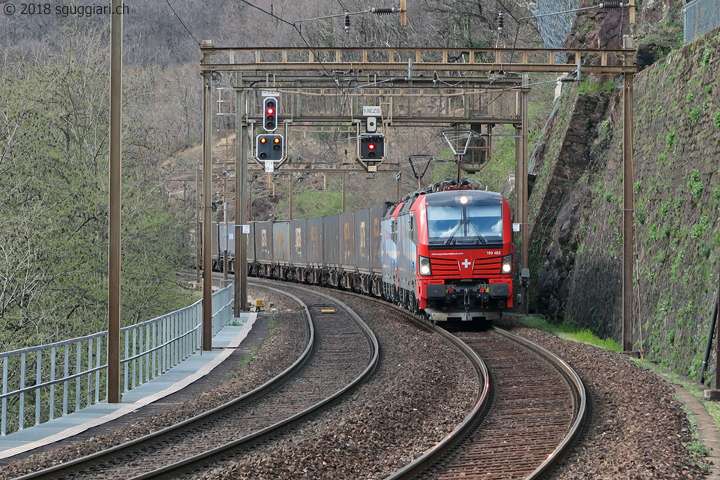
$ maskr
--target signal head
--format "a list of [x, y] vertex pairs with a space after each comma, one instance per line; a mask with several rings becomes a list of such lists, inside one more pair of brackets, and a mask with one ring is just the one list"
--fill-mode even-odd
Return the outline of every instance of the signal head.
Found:
[[360, 139], [360, 159], [380, 161], [384, 156], [384, 136], [379, 134], [375, 135], [363, 135]]
[[277, 128], [277, 102], [276, 98], [272, 97], [268, 97], [264, 99], [263, 120], [263, 128], [268, 132], [274, 132]]

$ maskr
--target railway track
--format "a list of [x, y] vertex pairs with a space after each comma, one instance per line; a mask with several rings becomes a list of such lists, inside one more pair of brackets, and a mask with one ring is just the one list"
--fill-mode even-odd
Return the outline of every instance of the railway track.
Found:
[[488, 365], [491, 379], [492, 405], [486, 412], [472, 412], [478, 417], [470, 421], [477, 426], [465, 438], [452, 440], [456, 447], [452, 449], [434, 448], [405, 468], [390, 476], [387, 480], [404, 480], [414, 478], [431, 478], [435, 480], [480, 479], [539, 478], [548, 471], [570, 446], [579, 433], [586, 412], [587, 402], [585, 389], [577, 374], [563, 361], [543, 348], [508, 332], [493, 328], [486, 332], [465, 332], [457, 334], [467, 345], [479, 354]]
[[[316, 314], [315, 344], [324, 344], [325, 348], [307, 346], [306, 354], [317, 350], [317, 371], [311, 359], [296, 362], [312, 372], [293, 380], [297, 388], [274, 385], [273, 397], [280, 401], [272, 404], [263, 399], [244, 406], [245, 412], [226, 415], [226, 420], [216, 419], [209, 423], [224, 424], [232, 417], [245, 418], [226, 431], [204, 423], [179, 431], [169, 428], [165, 438], [147, 444], [134, 442], [65, 465], [20, 478], [177, 478], [209, 471], [253, 473], [259, 451], [271, 456], [277, 448], [282, 425], [298, 425], [298, 430], [282, 437], [281, 450], [289, 462], [266, 478], [275, 478], [304, 465], [307, 458], [331, 461], [327, 448], [312, 449], [322, 439], [342, 439], [342, 446], [373, 444], [383, 456], [383, 474], [372, 478], [400, 479], [427, 478], [453, 480], [457, 478], [534, 478], [548, 469], [570, 443], [584, 412], [584, 390], [568, 367], [538, 347], [522, 345], [499, 330], [449, 333], [398, 309], [402, 314], [427, 330], [437, 333], [463, 352], [473, 366], [463, 378], [480, 386], [467, 408], [450, 423], [440, 420], [449, 429], [428, 443], [432, 436], [417, 437], [419, 424], [414, 427], [402, 421], [385, 441], [383, 430], [368, 419], [357, 420], [357, 402], [378, 405], [365, 391], [367, 384], [357, 391], [352, 402], [332, 402], [329, 395], [322, 401], [313, 396], [339, 372], [347, 378], [363, 369], [350, 359], [364, 357], [365, 374], [371, 373], [377, 364], [377, 341], [368, 340], [349, 320], [343, 320], [342, 303], [312, 288], [312, 294], [303, 293], [307, 313], [335, 307], [336, 313]], [[325, 413], [308, 423], [300, 411], [311, 404], [347, 412], [353, 420], [343, 420], [343, 413], [334, 421], [344, 426], [357, 421], [368, 426], [368, 440], [339, 430], [313, 435], [316, 423]], [[378, 465], [357, 463], [352, 452], [332, 462], [332, 468], [348, 471], [348, 478], [366, 478], [368, 470], [379, 472]], [[353, 306], [374, 328], [388, 321], [369, 320], [387, 310], [370, 308], [343, 296], [348, 292], [333, 292], [333, 296]], [[255, 422], [262, 410], [279, 411], [287, 407], [297, 409], [297, 413], [284, 413], [282, 422], [271, 411], [261, 425]], [[434, 400], [426, 400], [427, 407], [438, 411], [444, 401], [442, 391], [433, 394]], [[413, 412], [399, 400], [392, 400], [393, 411]], [[188, 451], [175, 458], [167, 444]], [[327, 390], [346, 391], [353, 388], [346, 382]], [[221, 445], [210, 445], [209, 440], [224, 437], [228, 440]], [[408, 440], [399, 441], [397, 434], [407, 427]], [[418, 447], [398, 449], [398, 445], [419, 441]], [[326, 358], [341, 357], [340, 363], [320, 361], [323, 354]], [[128, 463], [146, 465], [139, 471], [126, 467]], [[188, 436], [190, 445], [178, 443], [177, 438]], [[252, 282], [275, 291], [269, 282]], [[283, 284], [283, 288], [307, 290], [295, 285]], [[479, 356], [484, 358], [493, 373], [488, 373]], [[394, 344], [402, 335], [383, 339]], [[387, 384], [388, 380], [374, 379], [371, 383]], [[254, 452], [255, 459], [248, 463], [248, 452]], [[298, 408], [299, 398], [307, 403], [302, 409]], [[477, 379], [471, 380], [469, 374], [473, 368]], [[336, 440], [330, 440], [331, 449], [336, 450]], [[320, 364], [333, 365], [328, 369], [322, 370]], [[351, 345], [366, 345], [359, 351]], [[423, 388], [434, 388], [431, 380]], [[241, 430], [253, 424], [248, 433]], [[397, 413], [391, 413], [392, 420], [398, 418]], [[419, 353], [418, 362], [426, 352]], [[371, 410], [374, 416], [382, 413]]]
[[[173, 426], [124, 444], [60, 465], [19, 477], [19, 479], [100, 478], [109, 479], [175, 478], [186, 472], [198, 470], [210, 465], [222, 458], [234, 455], [291, 427], [347, 393], [371, 374], [377, 366], [379, 355], [378, 343], [373, 333], [354, 311], [342, 303], [322, 293], [305, 291], [302, 298], [285, 293], [303, 307], [307, 321], [307, 347], [294, 364], [272, 380], [252, 391], [228, 403]], [[329, 314], [319, 312], [329, 306], [336, 312]], [[280, 293], [279, 289], [263, 286]]]
[[[451, 432], [441, 440], [403, 468], [388, 476], [386, 480], [403, 480], [417, 478], [449, 480], [522, 478], [528, 480], [541, 477], [561, 458], [579, 433], [586, 413], [587, 403], [586, 391], [578, 375], [561, 359], [539, 346], [521, 337], [497, 328], [487, 330], [451, 333], [416, 317], [405, 310], [375, 299], [369, 299], [388, 307], [392, 307], [414, 323], [443, 337], [463, 353], [472, 363], [481, 386], [474, 405], [464, 420]], [[366, 297], [343, 291], [335, 295], [344, 295]]]

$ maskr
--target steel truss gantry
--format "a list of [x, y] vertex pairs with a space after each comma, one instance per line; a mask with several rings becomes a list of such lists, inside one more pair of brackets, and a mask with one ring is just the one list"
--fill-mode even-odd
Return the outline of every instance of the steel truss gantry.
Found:
[[[200, 65], [204, 86], [204, 161], [206, 178], [211, 170], [211, 115], [213, 77], [227, 73], [235, 73], [236, 167], [240, 175], [236, 175], [236, 223], [247, 223], [246, 186], [249, 140], [248, 131], [260, 119], [261, 91], [270, 89], [279, 91], [293, 100], [280, 109], [280, 120], [294, 126], [306, 126], [319, 124], [358, 125], [362, 118], [358, 111], [361, 105], [382, 106], [382, 126], [466, 126], [475, 129], [482, 125], [509, 124], [515, 126], [516, 148], [516, 219], [520, 224], [523, 278], [528, 269], [528, 137], [527, 126], [529, 73], [558, 73], [570, 81], [579, 80], [583, 74], [602, 74], [623, 75], [623, 253], [623, 349], [631, 351], [632, 314], [633, 190], [633, 75], [637, 72], [631, 37], [625, 36], [622, 49], [531, 49], [509, 48], [483, 49], [455, 48], [319, 48], [297, 47], [258, 48], [213, 47], [211, 40], [203, 41], [201, 46], [202, 60]], [[242, 235], [235, 235], [236, 252], [240, 252], [240, 272], [236, 272], [236, 315], [247, 306], [246, 279], [247, 250]], [[211, 191], [206, 182], [205, 199], [205, 238], [210, 239]], [[305, 108], [304, 98], [322, 99], [315, 111]], [[205, 275], [204, 290], [211, 291], [210, 275]], [[343, 98], [342, 110], [337, 108], [336, 98]]]

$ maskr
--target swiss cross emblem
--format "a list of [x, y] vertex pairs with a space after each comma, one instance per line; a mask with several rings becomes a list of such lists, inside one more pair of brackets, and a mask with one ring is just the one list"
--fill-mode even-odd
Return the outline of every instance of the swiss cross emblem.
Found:
[[462, 264], [464, 268], [468, 268], [471, 264], [471, 262], [467, 259], [465, 259], [462, 263]]

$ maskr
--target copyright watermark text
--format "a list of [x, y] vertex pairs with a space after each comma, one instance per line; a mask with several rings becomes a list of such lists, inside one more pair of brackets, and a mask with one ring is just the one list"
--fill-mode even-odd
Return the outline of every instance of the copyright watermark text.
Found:
[[109, 5], [92, 4], [90, 5], [56, 5], [48, 3], [20, 3], [18, 4], [8, 3], [3, 4], [3, 13], [8, 16], [17, 15], [52, 15], [64, 17], [72, 16], [77, 17], [90, 17], [98, 15], [109, 15], [118, 14], [125, 15], [130, 14], [130, 6], [123, 4], [114, 9]]

